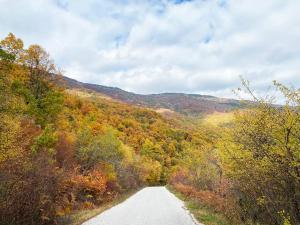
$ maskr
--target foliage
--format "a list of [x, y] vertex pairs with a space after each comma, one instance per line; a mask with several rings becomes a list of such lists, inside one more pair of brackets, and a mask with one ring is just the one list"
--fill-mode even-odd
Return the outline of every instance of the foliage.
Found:
[[[25, 49], [22, 41], [10, 33], [0, 44], [0, 224], [57, 224], [58, 218], [66, 215], [75, 210], [91, 209], [112, 200], [121, 193], [134, 190], [145, 185], [159, 185], [170, 183], [182, 193], [200, 201], [216, 212], [224, 214], [234, 224], [298, 224], [300, 220], [299, 215], [300, 165], [299, 152], [300, 129], [299, 90], [290, 89], [277, 83], [274, 84], [285, 95], [286, 105], [279, 107], [264, 99], [253, 98], [256, 102], [252, 108], [244, 109], [233, 114], [219, 114], [209, 117], [203, 124], [193, 120], [193, 125], [188, 128], [151, 110], [114, 101], [88, 90], [64, 90], [59, 73], [49, 55], [43, 48], [37, 45], [32, 45]], [[251, 90], [244, 81], [247, 90], [252, 94]], [[190, 119], [186, 125], [192, 124]]]
[[[300, 220], [299, 214], [300, 194], [300, 186], [299, 181], [300, 175], [299, 138], [300, 122], [299, 105], [300, 99], [298, 90], [291, 90], [279, 84], [275, 83], [285, 96], [286, 100], [285, 106], [280, 107], [276, 107], [266, 100], [256, 98], [257, 102], [256, 106], [252, 109], [242, 111], [235, 114], [235, 119], [231, 128], [226, 129], [220, 145], [223, 167], [227, 177], [232, 181], [232, 190], [237, 199], [236, 200], [240, 209], [241, 218], [245, 221], [249, 219], [256, 223], [269, 224], [282, 224], [288, 221], [292, 224], [299, 224]], [[250, 90], [248, 86], [245, 87]]]
[[[198, 221], [207, 225], [222, 225], [237, 224], [230, 220], [223, 215], [223, 207], [229, 207], [224, 204], [225, 200], [211, 192], [206, 193], [197, 191], [196, 189], [189, 186], [181, 185], [177, 185], [175, 186], [169, 186], [168, 189], [172, 191], [176, 196], [186, 202], [186, 206]], [[219, 210], [214, 209], [217, 207]]]
[[167, 175], [177, 163], [180, 155], [184, 150], [186, 143], [191, 141], [191, 135], [187, 132], [176, 127], [173, 123], [151, 110], [130, 106], [88, 93], [84, 91], [71, 92], [63, 90], [56, 68], [48, 53], [41, 47], [37, 45], [30, 45], [26, 50], [21, 39], [16, 38], [13, 34], [9, 34], [0, 44], [0, 167], [0, 224], [56, 224], [58, 218], [79, 209], [92, 208], [111, 200], [120, 193], [136, 189], [140, 186], [162, 184], [166, 182]]
[[139, 173], [141, 177], [139, 178], [143, 181], [141, 182], [152, 185], [156, 185], [160, 183], [161, 179], [160, 181], [162, 171], [162, 167], [160, 163], [159, 162], [148, 157], [142, 157], [138, 165]]

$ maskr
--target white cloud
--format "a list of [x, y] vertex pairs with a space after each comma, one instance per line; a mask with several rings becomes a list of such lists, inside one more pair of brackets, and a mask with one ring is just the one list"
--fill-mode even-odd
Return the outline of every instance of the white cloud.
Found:
[[298, 27], [300, 20], [298, 13], [300, 9], [300, 2], [292, 0], [217, 0], [205, 1], [201, 0], [187, 1], [180, 4], [174, 4], [175, 1], [165, 0], [88, 0], [84, 1], [76, 0], [0, 0], [0, 34], [3, 38], [9, 31], [24, 39], [26, 44], [39, 43], [47, 49], [60, 67], [66, 71], [66, 75], [83, 81], [115, 86], [139, 93], [178, 92], [199, 93], [230, 97], [232, 94], [230, 90], [239, 86], [239, 75], [245, 76], [259, 92], [264, 93], [274, 79], [289, 85], [300, 86], [299, 72], [300, 66], [300, 31]]

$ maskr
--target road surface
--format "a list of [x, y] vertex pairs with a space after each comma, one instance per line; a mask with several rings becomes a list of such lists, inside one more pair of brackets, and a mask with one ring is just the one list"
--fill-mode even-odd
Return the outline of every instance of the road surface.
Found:
[[83, 225], [200, 225], [184, 207], [184, 203], [167, 190], [165, 187], [147, 187], [138, 192], [122, 203], [83, 223]]

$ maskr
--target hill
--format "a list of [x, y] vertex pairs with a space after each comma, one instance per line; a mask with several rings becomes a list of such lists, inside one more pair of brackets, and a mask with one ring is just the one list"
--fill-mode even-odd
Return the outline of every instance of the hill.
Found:
[[[64, 77], [67, 88], [62, 87], [62, 82], [47, 52], [40, 45], [31, 45], [25, 50], [22, 40], [10, 33], [4, 40], [0, 41], [0, 215], [0, 225], [64, 225], [69, 224], [71, 215], [76, 212], [80, 214], [104, 208], [105, 204], [144, 186], [169, 185], [187, 200], [196, 215], [207, 225], [226, 224], [300, 224], [299, 211], [300, 170], [299, 163], [300, 128], [299, 91], [274, 82], [276, 88], [284, 98], [285, 106], [270, 104], [270, 99], [259, 98], [254, 102], [247, 102], [248, 109], [229, 112], [234, 108], [241, 107], [241, 102], [208, 96], [173, 93], [150, 95], [140, 95], [113, 88], [98, 85], [86, 84]], [[210, 223], [212, 217], [214, 221], [224, 218], [233, 221]], [[251, 92], [247, 82], [243, 81], [246, 91]], [[215, 217], [210, 211], [220, 216]]]
[[[46, 51], [40, 45], [30, 45], [27, 49], [23, 49], [23, 42], [10, 33], [0, 44], [0, 181], [0, 225], [17, 224], [47, 225], [58, 224], [62, 217], [78, 210], [95, 208], [116, 198], [121, 194], [138, 189], [143, 186], [166, 184], [171, 173], [179, 163], [185, 151], [194, 146], [198, 146], [198, 138], [192, 131], [183, 129], [172, 120], [167, 119], [153, 110], [114, 100], [109, 95], [127, 92], [106, 87], [101, 87], [102, 92], [94, 90], [99, 87], [71, 80], [67, 81], [68, 89], [62, 88], [60, 77]], [[129, 93], [129, 98], [136, 95]]]
[[130, 104], [145, 107], [156, 109], [160, 112], [164, 112], [169, 113], [173, 111], [185, 115], [191, 115], [193, 116], [201, 114], [210, 114], [214, 112], [227, 112], [242, 107], [241, 102], [237, 100], [216, 97], [212, 96], [195, 94], [175, 93], [169, 93], [153, 94], [143, 95], [125, 91], [119, 88], [87, 83], [80, 82], [76, 80], [66, 77], [62, 77], [63, 80], [68, 89], [85, 89], [92, 90], [107, 96], [113, 99], [121, 101]]

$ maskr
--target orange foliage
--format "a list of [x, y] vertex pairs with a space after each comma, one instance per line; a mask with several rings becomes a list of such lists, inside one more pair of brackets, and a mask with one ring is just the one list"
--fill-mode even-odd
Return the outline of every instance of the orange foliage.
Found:
[[71, 134], [63, 132], [58, 135], [59, 137], [56, 146], [56, 156], [55, 156], [57, 163], [60, 168], [64, 168], [68, 169], [73, 168], [75, 164], [74, 154], [74, 148], [75, 142], [74, 138]]
[[87, 102], [89, 103], [84, 103], [81, 107], [80, 109], [83, 115], [86, 115], [91, 112], [94, 111], [94, 105], [93, 107], [92, 103], [91, 103]]
[[197, 199], [205, 205], [206, 205], [218, 212], [223, 212], [228, 211], [230, 207], [231, 208], [233, 207], [231, 203], [229, 203], [226, 199], [219, 195], [211, 191], [205, 191], [199, 190], [194, 187], [187, 185], [182, 184], [178, 183], [180, 184], [174, 184], [173, 187], [179, 192], [186, 196]]
[[175, 169], [177, 170], [170, 174], [169, 179], [168, 179], [170, 184], [186, 184], [188, 180], [189, 175], [187, 170], [181, 169]]
[[98, 170], [90, 171], [87, 175], [78, 174], [80, 173], [75, 172], [75, 174], [69, 173], [70, 177], [66, 179], [62, 184], [60, 190], [60, 198], [58, 209], [59, 214], [65, 214], [62, 212], [67, 212], [74, 209], [78, 209], [87, 208], [88, 205], [90, 209], [95, 205], [99, 204], [106, 200], [107, 194], [106, 192], [107, 180], [106, 176]]

